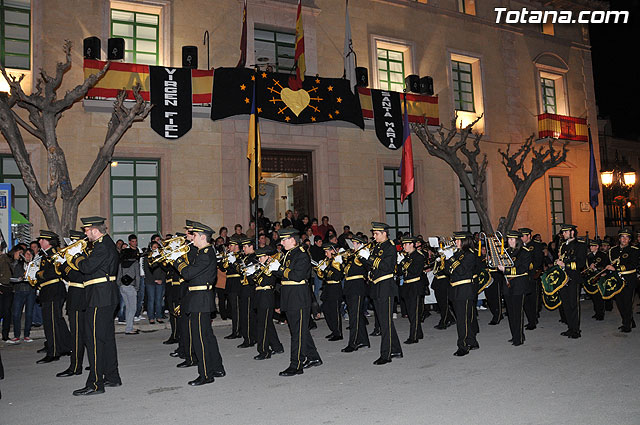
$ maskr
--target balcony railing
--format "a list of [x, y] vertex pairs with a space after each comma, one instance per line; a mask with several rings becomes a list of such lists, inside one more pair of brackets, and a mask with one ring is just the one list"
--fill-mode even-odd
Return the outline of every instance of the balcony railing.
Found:
[[538, 139], [545, 139], [551, 138], [571, 141], [588, 142], [588, 131], [586, 119], [555, 114], [545, 113], [538, 115]]

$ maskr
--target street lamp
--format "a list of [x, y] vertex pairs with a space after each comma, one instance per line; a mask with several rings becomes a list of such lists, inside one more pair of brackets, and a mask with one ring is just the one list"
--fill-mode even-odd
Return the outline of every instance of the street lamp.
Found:
[[620, 213], [620, 228], [624, 227], [624, 207], [630, 208], [631, 203], [628, 197], [630, 192], [636, 181], [636, 176], [635, 171], [624, 159], [620, 162], [617, 151], [615, 157], [615, 161], [613, 165], [602, 170], [600, 174], [602, 184], [608, 193], [608, 198], [613, 200], [613, 204], [619, 207]]

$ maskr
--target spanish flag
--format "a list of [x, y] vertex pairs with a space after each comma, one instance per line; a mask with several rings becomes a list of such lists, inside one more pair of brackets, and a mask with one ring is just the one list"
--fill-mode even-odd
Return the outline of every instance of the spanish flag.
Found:
[[407, 197], [413, 193], [415, 184], [411, 134], [409, 125], [408, 114], [408, 110], [405, 96], [404, 103], [403, 138], [404, 139], [402, 153], [401, 166], [399, 170], [401, 173], [401, 203], [404, 203]]
[[255, 85], [254, 85], [249, 127], [249, 132], [247, 153], [247, 157], [250, 162], [250, 170], [249, 177], [250, 195], [252, 200], [256, 198], [256, 168], [258, 173], [257, 180], [259, 183], [262, 179], [261, 172], [261, 145], [258, 118], [256, 108]]
[[295, 50], [294, 56], [296, 71], [296, 76], [295, 80], [291, 79], [289, 83], [291, 89], [296, 90], [300, 89], [304, 80], [304, 75], [306, 71], [304, 41], [304, 35], [301, 11], [301, 0], [298, 0], [296, 27]]

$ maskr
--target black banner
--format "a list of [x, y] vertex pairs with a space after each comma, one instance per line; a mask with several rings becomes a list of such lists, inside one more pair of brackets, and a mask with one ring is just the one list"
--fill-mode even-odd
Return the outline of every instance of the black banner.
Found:
[[214, 78], [212, 98], [211, 119], [216, 120], [231, 116], [250, 113], [252, 98], [253, 84], [256, 88], [256, 104], [257, 112], [260, 117], [290, 124], [304, 124], [339, 120], [351, 122], [364, 130], [364, 122], [358, 96], [353, 94], [346, 79], [306, 76], [301, 90], [293, 90], [288, 86], [289, 74], [264, 72], [243, 68], [217, 68], [214, 73]]
[[371, 96], [376, 134], [381, 143], [389, 149], [396, 150], [402, 146], [403, 142], [403, 118], [401, 108], [400, 96], [398, 92], [371, 89]]
[[154, 105], [151, 111], [151, 126], [154, 131], [161, 136], [168, 139], [176, 139], [186, 134], [192, 127], [192, 100], [191, 69], [185, 68], [174, 68], [150, 66], [150, 101]]

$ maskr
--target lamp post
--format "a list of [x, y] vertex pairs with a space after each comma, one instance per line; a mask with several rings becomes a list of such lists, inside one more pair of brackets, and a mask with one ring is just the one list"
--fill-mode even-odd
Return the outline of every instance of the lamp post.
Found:
[[608, 193], [608, 198], [613, 199], [613, 203], [619, 207], [620, 217], [620, 228], [624, 228], [624, 211], [625, 205], [628, 209], [632, 204], [628, 197], [631, 190], [636, 182], [636, 177], [635, 170], [623, 159], [621, 162], [616, 151], [615, 160], [613, 165], [602, 170], [600, 174], [601, 181], [604, 188]]

